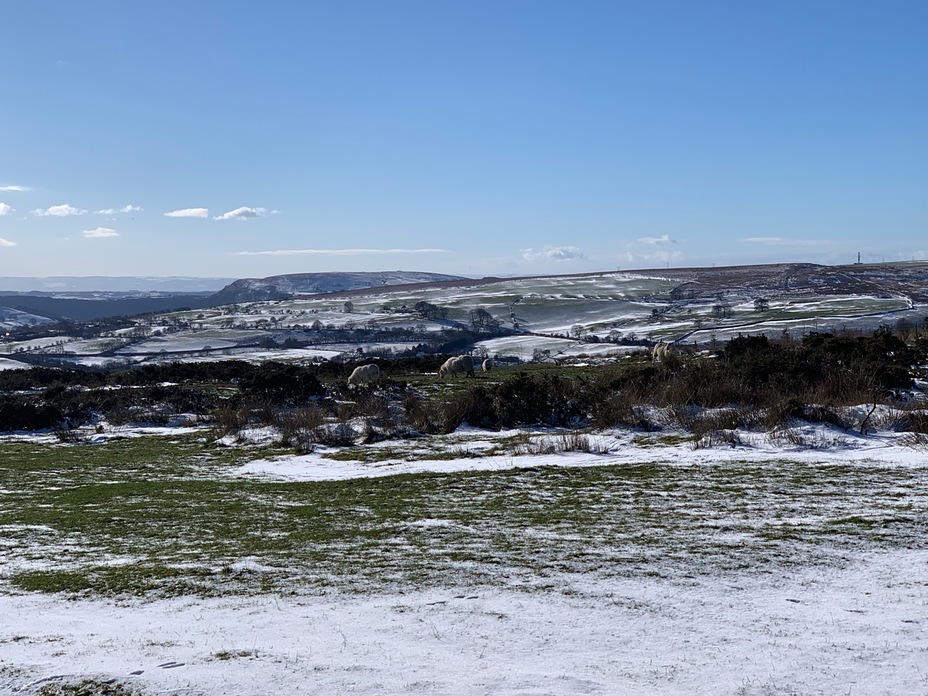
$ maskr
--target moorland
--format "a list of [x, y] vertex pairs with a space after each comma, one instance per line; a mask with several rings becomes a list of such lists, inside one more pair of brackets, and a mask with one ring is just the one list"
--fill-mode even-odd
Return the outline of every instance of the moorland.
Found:
[[[6, 338], [0, 381], [0, 613], [0, 689], [19, 694], [276, 692], [297, 680], [326, 692], [520, 693], [542, 688], [559, 694], [622, 688], [642, 693], [694, 693], [712, 683], [716, 693], [743, 695], [832, 692], [854, 682], [865, 693], [914, 693], [925, 685], [918, 661], [928, 648], [917, 615], [926, 598], [918, 570], [926, 559], [928, 413], [923, 399], [928, 336], [917, 263], [888, 267], [771, 267], [438, 282], [279, 298], [137, 316], [19, 324]], [[493, 361], [491, 371], [440, 377], [441, 362], [462, 352]], [[376, 384], [347, 385], [353, 367], [371, 362], [381, 367]], [[672, 341], [673, 354], [655, 362], [650, 347], [658, 340]]]

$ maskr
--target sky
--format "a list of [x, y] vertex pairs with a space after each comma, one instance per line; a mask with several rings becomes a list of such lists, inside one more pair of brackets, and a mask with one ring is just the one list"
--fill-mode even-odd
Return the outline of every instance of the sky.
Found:
[[312, 2], [34, 0], [4, 4], [0, 35], [0, 276], [107, 275], [246, 277], [333, 270], [416, 270], [479, 276], [783, 262], [844, 263], [928, 259], [928, 2], [914, 1], [645, 2], [517, 0]]

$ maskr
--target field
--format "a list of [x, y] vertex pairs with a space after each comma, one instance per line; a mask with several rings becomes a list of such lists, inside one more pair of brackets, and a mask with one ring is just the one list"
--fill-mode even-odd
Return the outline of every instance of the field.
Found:
[[[567, 358], [624, 354], [624, 342], [668, 340], [684, 344], [706, 344], [744, 334], [800, 336], [812, 332], [860, 332], [903, 321], [917, 327], [923, 323], [925, 264], [898, 264], [872, 267], [806, 267], [801, 265], [718, 269], [688, 269], [434, 283], [350, 291], [144, 316], [127, 326], [90, 337], [57, 333], [51, 338], [9, 339], [0, 345], [0, 352], [13, 359], [45, 356], [81, 365], [111, 365], [236, 357], [255, 361], [308, 359], [294, 347], [280, 354], [285, 341], [310, 343], [320, 359], [358, 352], [403, 351], [434, 340], [444, 329], [470, 327], [473, 311], [484, 310], [508, 336], [486, 336], [481, 344], [492, 355], [530, 360], [536, 349]], [[442, 310], [443, 316], [430, 316], [413, 310], [416, 305], [424, 302]], [[375, 339], [358, 331], [380, 334]]]
[[[924, 299], [898, 278], [881, 291], [875, 275], [821, 275], [800, 284], [799, 269], [778, 267], [756, 284], [750, 269], [715, 278], [715, 270], [489, 280], [314, 296], [141, 317], [44, 335], [40, 327], [2, 343], [0, 470], [0, 693], [35, 696], [281, 694], [696, 694], [755, 696], [927, 694], [928, 439]], [[469, 351], [498, 358], [492, 371], [454, 380], [436, 373], [447, 353]], [[377, 386], [347, 385], [354, 363], [374, 359], [382, 366]], [[657, 339], [675, 340], [680, 352], [663, 363], [652, 362], [646, 349]], [[470, 325], [476, 310], [484, 310], [503, 330]], [[59, 370], [70, 364], [119, 368], [109, 371]], [[56, 366], [28, 373], [13, 372], [29, 362]]]
[[926, 638], [920, 626], [928, 592], [921, 569], [928, 560], [924, 530], [928, 517], [924, 456], [887, 435], [845, 439], [840, 448], [785, 451], [759, 439], [752, 448], [695, 450], [683, 437], [616, 432], [582, 436], [565, 431], [481, 431], [465, 429], [427, 443], [385, 442], [373, 447], [321, 450], [303, 456], [268, 449], [215, 448], [201, 432], [104, 440], [92, 445], [52, 446], [26, 442], [0, 444], [0, 527], [3, 531], [0, 649], [0, 691], [46, 694], [82, 680], [116, 680], [127, 693], [277, 693], [295, 683], [322, 693], [597, 693], [712, 694], [925, 693]]

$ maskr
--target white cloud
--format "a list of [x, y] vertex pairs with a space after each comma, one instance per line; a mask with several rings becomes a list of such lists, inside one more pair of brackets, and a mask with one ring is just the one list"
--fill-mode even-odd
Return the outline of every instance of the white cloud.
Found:
[[119, 209], [104, 209], [96, 211], [95, 210], [96, 214], [105, 215], [114, 215], [120, 213], [127, 213], [138, 212], [142, 210], [141, 206], [137, 206], [129, 204]]
[[0, 202], [0, 216], [4, 216], [15, 210], [12, 207], [5, 203]]
[[83, 231], [83, 236], [86, 238], [99, 238], [116, 237], [120, 235], [113, 229], [102, 227], [98, 227], [92, 230], [87, 230]]
[[190, 208], [177, 210], [164, 213], [165, 216], [173, 218], [205, 218], [209, 216], [208, 208]]
[[76, 215], [82, 215], [88, 211], [76, 208], [68, 204], [62, 204], [60, 205], [52, 206], [44, 210], [38, 209], [31, 211], [38, 216], [45, 216], [64, 217]]
[[16, 246], [16, 243], [6, 239], [2, 238], [0, 238], [0, 247], [9, 247]]
[[668, 234], [667, 236], [666, 234], [659, 237], [644, 237], [637, 240], [639, 243], [652, 245], [661, 244], [676, 244], [676, 240], [671, 239]]
[[266, 208], [260, 208], [240, 207], [236, 209], [214, 217], [213, 220], [231, 220], [236, 219], [240, 220], [245, 219], [261, 217], [267, 213]]
[[29, 188], [24, 186], [18, 185], [9, 185], [5, 186], [0, 186], [0, 192], [25, 192], [30, 190]]
[[344, 249], [318, 249], [284, 250], [246, 251], [235, 252], [236, 255], [251, 256], [263, 255], [268, 256], [313, 255], [353, 255], [376, 254], [408, 254], [431, 253], [450, 253], [449, 250], [436, 248], [406, 249], [399, 248], [389, 249], [348, 248]]
[[571, 246], [546, 246], [541, 250], [525, 249], [521, 250], [522, 257], [526, 260], [547, 260], [562, 261], [582, 259], [587, 257], [577, 247]]

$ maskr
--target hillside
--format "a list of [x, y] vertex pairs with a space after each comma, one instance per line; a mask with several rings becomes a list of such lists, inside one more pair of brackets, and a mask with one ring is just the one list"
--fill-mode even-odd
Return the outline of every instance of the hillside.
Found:
[[[861, 335], [883, 324], [922, 331], [928, 326], [928, 263], [836, 266], [797, 264], [621, 271], [553, 276], [472, 279], [424, 273], [346, 273], [304, 274], [238, 281], [220, 293], [207, 297], [178, 296], [158, 300], [190, 308], [180, 312], [166, 306], [117, 326], [75, 327], [65, 335], [58, 329], [53, 345], [35, 343], [42, 331], [23, 332], [3, 346], [3, 354], [23, 353], [34, 361], [61, 361], [84, 365], [188, 359], [197, 360], [234, 356], [257, 360], [310, 360], [434, 350], [457, 351], [475, 348], [503, 358], [615, 356], [659, 340], [708, 345], [740, 335], [800, 336], [813, 332]], [[108, 301], [84, 301], [86, 311], [114, 309], [108, 316], [133, 314], [128, 306]], [[278, 299], [245, 299], [271, 296]]]
[[220, 304], [280, 299], [302, 294], [315, 294], [373, 288], [386, 286], [442, 282], [460, 280], [459, 276], [422, 272], [393, 271], [381, 272], [329, 272], [280, 275], [257, 279], [253, 278], [236, 280], [219, 291], [213, 298]]

